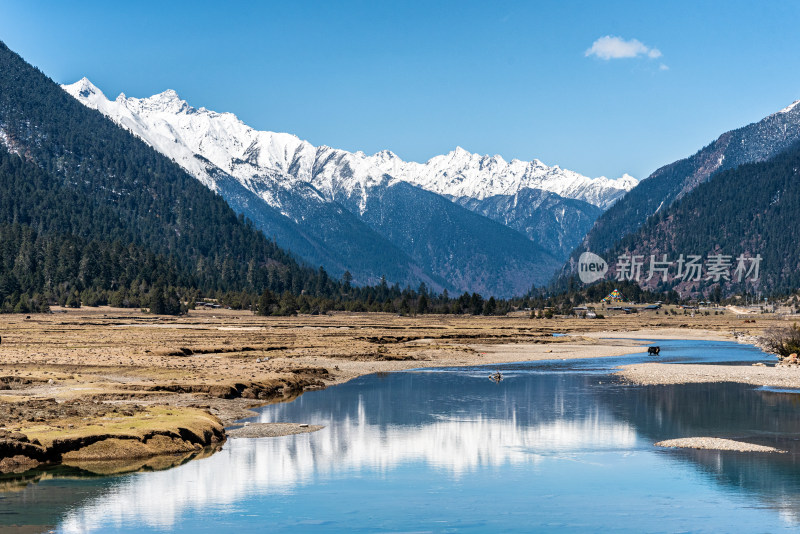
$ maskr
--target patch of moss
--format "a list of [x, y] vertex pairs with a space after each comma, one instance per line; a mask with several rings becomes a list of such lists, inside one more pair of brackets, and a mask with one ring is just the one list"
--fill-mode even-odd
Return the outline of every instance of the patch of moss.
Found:
[[[144, 444], [157, 435], [163, 435], [201, 443], [210, 435], [221, 435], [223, 427], [219, 419], [201, 409], [154, 406], [130, 415], [115, 414], [92, 418], [85, 420], [80, 417], [74, 417], [59, 421], [57, 425], [41, 423], [26, 424], [19, 430], [31, 440], [36, 440], [47, 448], [69, 448], [69, 443], [84, 444], [82, 448], [102, 440], [115, 439], [119, 441], [138, 441]], [[166, 450], [159, 453], [184, 451]], [[163, 443], [164, 448], [169, 448], [169, 444]], [[124, 453], [118, 457], [127, 457]]]

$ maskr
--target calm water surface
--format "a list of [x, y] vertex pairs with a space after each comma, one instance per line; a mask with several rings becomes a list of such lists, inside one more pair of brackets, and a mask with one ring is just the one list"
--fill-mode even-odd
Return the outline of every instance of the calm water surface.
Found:
[[[0, 526], [29, 525], [61, 532], [156, 531], [219, 532], [282, 531], [494, 532], [498, 531], [767, 532], [800, 530], [800, 394], [732, 384], [637, 387], [621, 384], [608, 374], [614, 366], [648, 359], [639, 355], [619, 358], [547, 362], [371, 375], [322, 391], [306, 393], [294, 402], [264, 407], [254, 422], [296, 421], [327, 425], [317, 433], [279, 438], [230, 440], [218, 454], [168, 470], [111, 477], [86, 477], [86, 473], [62, 468], [38, 474], [36, 481], [0, 494]], [[721, 342], [663, 341], [661, 361], [744, 364], [772, 359], [752, 347]], [[777, 455], [662, 449], [652, 446], [661, 439], [705, 435], [742, 439], [786, 449], [791, 454]], [[497, 368], [507, 377], [497, 385], [486, 377]]]

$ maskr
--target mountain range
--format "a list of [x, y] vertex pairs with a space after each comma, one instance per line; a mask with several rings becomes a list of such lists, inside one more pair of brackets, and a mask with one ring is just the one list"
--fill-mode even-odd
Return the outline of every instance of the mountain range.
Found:
[[62, 88], [88, 107], [96, 109], [173, 160], [281, 245], [312, 265], [321, 265], [337, 276], [348, 270], [359, 283], [375, 283], [383, 277], [403, 285], [424, 282], [431, 288], [507, 296], [523, 293], [534, 284], [545, 284], [601, 213], [636, 185], [636, 179], [626, 175], [619, 179], [591, 178], [534, 160], [529, 162], [473, 154], [460, 148], [424, 163], [406, 162], [387, 150], [373, 155], [313, 145], [290, 134], [254, 130], [231, 114], [192, 107], [171, 90], [146, 98], [131, 98], [121, 94], [113, 102], [85, 78]]
[[721, 286], [709, 278], [643, 281], [641, 285], [660, 291], [675, 289], [696, 294], [783, 291], [800, 286], [800, 243], [788, 229], [800, 226], [800, 191], [796, 186], [800, 164], [800, 106], [797, 102], [757, 122], [725, 133], [691, 156], [662, 167], [640, 183], [626, 175], [619, 179], [591, 178], [534, 160], [529, 162], [477, 155], [459, 148], [423, 163], [406, 162], [388, 150], [370, 155], [313, 145], [291, 134], [257, 131], [230, 114], [192, 107], [171, 90], [142, 100], [121, 95], [112, 101], [86, 79], [61, 88], [4, 46], [0, 47], [0, 177], [0, 298], [4, 310], [45, 295], [51, 303], [93, 290], [141, 296], [164, 284], [215, 291], [256, 291], [266, 287], [278, 293], [327, 295], [352, 291], [351, 281], [360, 284], [421, 284], [436, 291], [474, 292], [501, 297], [523, 294], [534, 284], [541, 285], [562, 266], [556, 286], [574, 277], [577, 256], [588, 250], [609, 258], [609, 279], [624, 256], [722, 255], [735, 264], [738, 255], [761, 258], [761, 279], [742, 282], [723, 276]]

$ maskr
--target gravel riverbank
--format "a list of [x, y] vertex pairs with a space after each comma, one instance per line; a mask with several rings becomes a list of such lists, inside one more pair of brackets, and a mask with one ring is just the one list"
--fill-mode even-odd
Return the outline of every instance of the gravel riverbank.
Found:
[[662, 441], [655, 443], [656, 446], [668, 448], [688, 448], [710, 450], [719, 450], [745, 452], [780, 453], [787, 453], [785, 451], [772, 447], [743, 442], [728, 439], [709, 437], [689, 437]]
[[324, 425], [313, 425], [297, 423], [250, 423], [235, 428], [227, 429], [227, 434], [229, 438], [252, 438], [275, 437], [314, 432], [323, 429]]
[[800, 367], [738, 366], [690, 364], [675, 364], [641, 363], [621, 367], [617, 374], [633, 384], [642, 385], [661, 385], [691, 383], [704, 383], [733, 382], [779, 388], [800, 389]]

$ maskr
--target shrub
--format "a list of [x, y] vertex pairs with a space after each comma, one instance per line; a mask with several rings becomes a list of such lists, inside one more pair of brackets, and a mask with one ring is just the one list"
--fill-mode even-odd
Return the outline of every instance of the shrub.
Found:
[[760, 339], [761, 343], [768, 351], [776, 354], [782, 358], [786, 357], [792, 354], [800, 354], [800, 328], [796, 323], [788, 328], [769, 328]]

